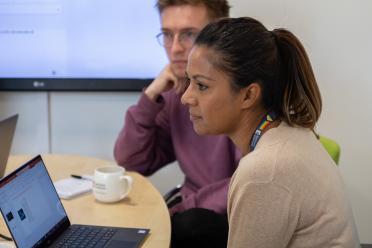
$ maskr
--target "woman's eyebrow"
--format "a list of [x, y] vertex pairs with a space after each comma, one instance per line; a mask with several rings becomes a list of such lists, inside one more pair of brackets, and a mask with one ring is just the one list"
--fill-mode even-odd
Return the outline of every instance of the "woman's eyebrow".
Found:
[[197, 74], [192, 77], [195, 79], [204, 79], [210, 81], [215, 81], [215, 79], [199, 74]]
[[201, 74], [196, 74], [192, 76], [192, 78], [197, 80], [200, 79], [204, 79], [210, 81], [215, 81], [215, 79], [211, 78]]
[[[215, 81], [215, 79], [211, 78], [201, 74], [196, 74], [191, 77], [191, 78], [196, 79], [196, 80], [200, 78], [207, 79], [205, 80], [211, 81]], [[189, 77], [190, 79], [190, 77], [188, 73], [187, 72], [186, 70], [185, 75], [188, 79]]]

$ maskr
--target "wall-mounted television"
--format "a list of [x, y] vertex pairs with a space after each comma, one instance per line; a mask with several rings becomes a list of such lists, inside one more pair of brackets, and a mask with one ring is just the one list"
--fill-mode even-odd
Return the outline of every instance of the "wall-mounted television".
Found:
[[154, 0], [73, 0], [0, 0], [0, 90], [103, 90], [122, 90], [135, 91], [140, 90], [150, 82], [159, 72], [167, 62], [164, 50], [156, 41], [156, 34], [160, 32], [160, 24], [159, 17]]

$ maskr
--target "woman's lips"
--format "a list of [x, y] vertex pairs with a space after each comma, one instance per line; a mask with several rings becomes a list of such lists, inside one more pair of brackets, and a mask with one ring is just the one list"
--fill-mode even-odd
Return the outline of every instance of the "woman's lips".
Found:
[[190, 120], [194, 122], [195, 121], [202, 119], [201, 116], [197, 116], [197, 115], [190, 114]]

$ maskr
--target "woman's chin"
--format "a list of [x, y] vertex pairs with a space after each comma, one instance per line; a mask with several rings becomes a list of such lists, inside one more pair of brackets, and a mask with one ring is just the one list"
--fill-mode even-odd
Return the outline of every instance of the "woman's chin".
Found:
[[194, 131], [199, 135], [201, 136], [206, 135], [216, 135], [213, 131], [205, 128], [206, 127], [201, 127], [196, 125], [192, 126], [194, 127]]
[[206, 135], [207, 134], [206, 130], [196, 125], [193, 125], [194, 131], [199, 135]]

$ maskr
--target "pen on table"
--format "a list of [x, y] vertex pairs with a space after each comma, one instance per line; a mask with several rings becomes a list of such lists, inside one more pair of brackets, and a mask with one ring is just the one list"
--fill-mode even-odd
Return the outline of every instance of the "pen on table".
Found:
[[83, 175], [79, 175], [71, 174], [71, 177], [78, 179], [91, 180], [92, 180], [92, 177], [90, 176]]

